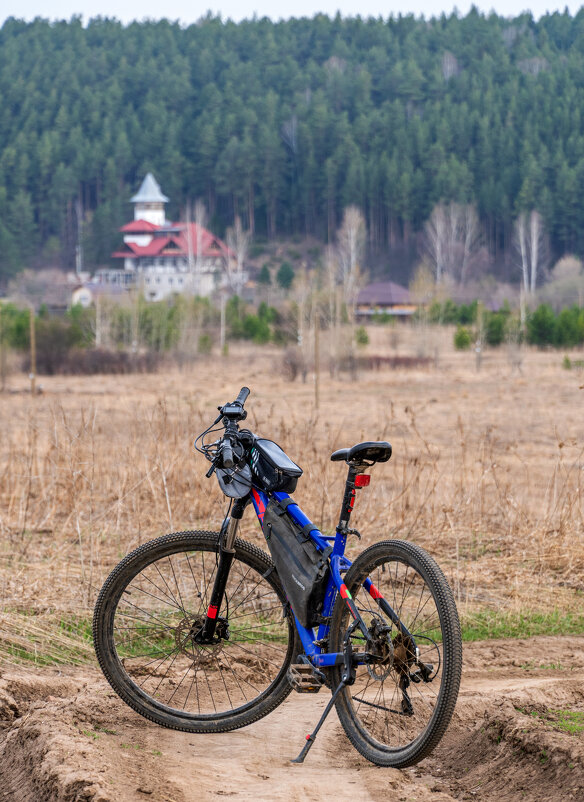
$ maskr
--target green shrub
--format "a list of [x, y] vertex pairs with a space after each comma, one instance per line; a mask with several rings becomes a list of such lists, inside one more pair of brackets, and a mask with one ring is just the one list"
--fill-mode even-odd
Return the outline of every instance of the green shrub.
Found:
[[265, 320], [256, 315], [250, 314], [245, 316], [243, 323], [243, 334], [244, 338], [252, 340], [257, 343], [262, 344], [269, 342], [271, 335], [269, 323]]
[[356, 329], [355, 333], [355, 337], [357, 345], [363, 347], [367, 346], [369, 343], [369, 337], [366, 330], [364, 326], [361, 326]]
[[553, 343], [555, 334], [556, 320], [554, 313], [551, 307], [546, 304], [541, 304], [529, 317], [527, 323], [527, 338], [529, 343], [542, 346]]
[[287, 290], [291, 287], [295, 275], [293, 267], [288, 261], [283, 262], [278, 270], [276, 278], [279, 285], [282, 289]]
[[261, 269], [258, 278], [258, 283], [268, 287], [271, 283], [271, 274], [268, 265], [264, 264]]
[[487, 343], [491, 346], [498, 346], [504, 341], [506, 325], [506, 316], [500, 312], [489, 314], [486, 319], [485, 338]]
[[561, 310], [556, 319], [554, 335], [554, 344], [558, 346], [574, 346], [578, 344], [579, 340], [579, 309], [576, 307]]
[[454, 345], [457, 350], [466, 350], [470, 349], [472, 342], [472, 337], [470, 332], [468, 328], [464, 326], [459, 325], [456, 330], [454, 336]]

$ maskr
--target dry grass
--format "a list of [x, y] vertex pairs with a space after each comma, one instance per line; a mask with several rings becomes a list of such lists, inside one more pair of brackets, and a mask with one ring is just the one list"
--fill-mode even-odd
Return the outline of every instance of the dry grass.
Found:
[[[192, 372], [153, 376], [42, 379], [43, 395], [33, 399], [27, 394], [25, 377], [13, 377], [0, 400], [0, 630], [0, 657], [14, 654], [10, 646], [27, 639], [49, 654], [67, 634], [60, 624], [68, 615], [88, 618], [96, 592], [111, 566], [136, 545], [167, 531], [219, 525], [225, 508], [216, 481], [203, 478], [207, 463], [191, 449], [194, 437], [212, 420], [216, 405], [232, 398], [244, 383], [253, 390], [248, 403], [250, 428], [279, 442], [305, 470], [295, 497], [310, 517], [326, 531], [335, 528], [345, 471], [328, 459], [333, 449], [366, 439], [390, 439], [395, 450], [391, 463], [374, 468], [371, 487], [360, 492], [353, 520], [364, 540], [351, 544], [351, 555], [375, 540], [395, 536], [413, 539], [434, 554], [449, 577], [462, 612], [470, 615], [484, 609], [584, 611], [584, 432], [582, 375], [561, 368], [563, 354], [527, 351], [521, 373], [513, 373], [503, 350], [486, 354], [480, 373], [476, 373], [473, 355], [453, 353], [450, 333], [375, 330], [372, 353], [431, 353], [439, 347], [438, 365], [425, 369], [363, 373], [356, 384], [321, 373], [320, 409], [315, 410], [312, 377], [304, 384], [283, 382], [274, 366], [278, 352], [265, 349], [233, 351], [229, 358], [198, 362]], [[261, 544], [261, 533], [250, 512], [243, 521], [244, 535]], [[71, 655], [77, 655], [79, 633], [75, 632]]]

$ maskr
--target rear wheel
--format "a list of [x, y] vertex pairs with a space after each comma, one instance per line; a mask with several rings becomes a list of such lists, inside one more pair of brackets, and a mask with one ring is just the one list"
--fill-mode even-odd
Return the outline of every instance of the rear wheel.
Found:
[[209, 532], [182, 532], [159, 538], [136, 549], [117, 566], [105, 582], [96, 603], [93, 625], [95, 649], [103, 672], [118, 695], [137, 712], [163, 726], [194, 732], [219, 732], [238, 728], [263, 717], [283, 701], [290, 691], [286, 673], [295, 650], [295, 627], [280, 583], [269, 557], [257, 547], [237, 539], [224, 597], [218, 613], [214, 644], [197, 644], [196, 635], [204, 623], [217, 568], [220, 534]]
[[[355, 684], [344, 688], [335, 703], [339, 718], [351, 742], [368, 760], [379, 765], [401, 768], [417, 763], [431, 752], [444, 733], [451, 719], [459, 690], [462, 664], [462, 647], [459, 621], [453, 597], [446, 579], [435, 561], [420, 547], [404, 541], [384, 541], [374, 545], [359, 555], [346, 574], [345, 583], [374, 640], [375, 662], [357, 666]], [[354, 624], [344, 600], [339, 597], [334, 607], [331, 628], [331, 650], [342, 651], [345, 640], [349, 638], [354, 652], [364, 652], [366, 640]], [[332, 688], [340, 683], [341, 669], [332, 670]], [[389, 608], [397, 615], [398, 623]]]

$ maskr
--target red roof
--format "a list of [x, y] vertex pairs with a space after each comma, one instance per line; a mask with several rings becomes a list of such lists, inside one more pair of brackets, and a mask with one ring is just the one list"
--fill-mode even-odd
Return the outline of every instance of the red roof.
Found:
[[122, 232], [127, 233], [149, 233], [158, 230], [159, 226], [144, 220], [135, 220], [126, 224], [118, 230]]
[[[146, 232], [145, 226], [149, 226], [148, 231], [154, 235], [148, 245], [142, 246], [134, 242], [125, 242], [122, 249], [113, 253], [114, 258], [165, 256], [180, 256], [187, 257], [189, 253], [188, 230], [186, 223], [174, 223], [169, 226], [161, 227], [142, 221], [134, 221], [119, 229], [124, 232], [137, 232], [136, 223], [144, 227], [139, 230]], [[196, 223], [190, 223], [191, 254], [195, 257], [198, 253], [199, 244], [201, 255], [209, 257], [233, 256], [233, 254], [223, 241], [203, 227], [198, 227]], [[164, 235], [164, 231], [172, 229], [172, 234]]]

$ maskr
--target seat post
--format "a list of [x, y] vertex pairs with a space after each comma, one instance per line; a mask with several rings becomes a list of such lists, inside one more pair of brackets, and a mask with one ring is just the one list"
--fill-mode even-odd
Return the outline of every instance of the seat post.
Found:
[[347, 476], [339, 521], [337, 530], [342, 532], [347, 529], [349, 520], [352, 512], [355, 499], [355, 478], [362, 467], [349, 462], [348, 472]]

